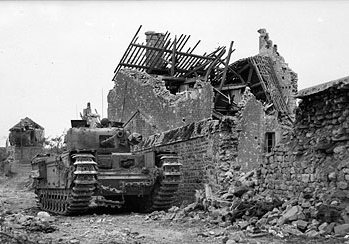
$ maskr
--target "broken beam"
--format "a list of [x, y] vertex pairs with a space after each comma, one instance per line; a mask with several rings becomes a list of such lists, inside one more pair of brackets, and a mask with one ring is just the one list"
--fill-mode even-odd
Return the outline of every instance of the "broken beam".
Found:
[[229, 67], [229, 63], [231, 55], [232, 51], [233, 52], [232, 48], [234, 43], [234, 41], [232, 41], [229, 48], [228, 54], [227, 56], [225, 65], [223, 74], [221, 82], [218, 89], [219, 89], [220, 91], [223, 86], [226, 79], [226, 77], [227, 71]]
[[232, 90], [237, 90], [243, 88], [247, 87], [245, 86], [247, 85], [226, 85], [222, 87], [221, 91]]
[[[205, 59], [209, 59], [214, 60], [214, 57], [203, 56], [199, 55], [191, 54], [183, 52], [178, 52], [175, 54], [180, 55], [193, 57]], [[144, 48], [150, 49], [151, 50], [162, 51], [162, 48], [153, 47], [139, 44], [132, 43], [134, 44], [131, 44], [131, 46], [139, 47]], [[169, 49], [165, 50], [166, 53], [171, 52], [173, 51], [171, 50], [167, 50]]]
[[[246, 83], [243, 78], [242, 78], [240, 74], [239, 74], [229, 66], [228, 68], [229, 70], [230, 71], [236, 75], [243, 83]], [[222, 60], [218, 60], [223, 64], [224, 66], [224, 62]]]

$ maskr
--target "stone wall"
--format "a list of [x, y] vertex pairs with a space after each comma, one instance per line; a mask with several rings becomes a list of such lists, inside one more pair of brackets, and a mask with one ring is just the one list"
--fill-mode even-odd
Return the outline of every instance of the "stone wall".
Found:
[[5, 147], [0, 147], [0, 161], [2, 161], [6, 159], [8, 155], [8, 154]]
[[179, 203], [185, 201], [191, 202], [195, 199], [194, 195], [196, 190], [204, 188], [204, 184], [209, 184], [215, 192], [219, 191], [225, 183], [225, 176], [231, 167], [236, 167], [238, 134], [235, 128], [236, 120], [227, 118], [222, 122], [215, 120], [204, 120], [192, 123], [185, 126], [151, 136], [146, 139], [133, 150], [139, 152], [151, 150], [176, 152], [181, 159], [183, 176], [179, 191], [178, 198]]
[[261, 29], [257, 31], [260, 33], [259, 42], [259, 55], [266, 56], [270, 57], [272, 61], [275, 74], [278, 79], [283, 95], [288, 98], [287, 101], [287, 105], [292, 113], [296, 108], [296, 101], [295, 97], [297, 93], [298, 87], [298, 77], [296, 73], [290, 68], [278, 51], [277, 45], [273, 44], [272, 40], [269, 37], [269, 35], [265, 29]]
[[26, 164], [30, 165], [31, 159], [38, 154], [43, 152], [43, 147], [17, 147], [11, 146], [7, 148], [7, 150], [10, 154], [10, 155], [13, 159], [18, 161], [19, 164]]
[[134, 132], [138, 132], [146, 136], [176, 128], [193, 122], [212, 117], [213, 89], [209, 83], [205, 83], [198, 81], [192, 89], [175, 94], [172, 94], [166, 89], [164, 81], [155, 77], [139, 71], [123, 69], [119, 72], [115, 79], [115, 87], [108, 93], [108, 118], [112, 120], [126, 122], [136, 114], [130, 122], [127, 128]]
[[262, 156], [264, 151], [265, 133], [267, 129], [275, 130], [276, 116], [271, 115], [267, 116], [261, 103], [255, 99], [252, 93], [247, 89], [238, 105], [240, 109], [239, 113], [233, 117], [224, 117], [223, 121], [213, 120], [204, 120], [196, 122], [171, 130], [153, 135], [144, 139], [141, 144], [133, 149], [139, 152], [151, 150], [176, 152], [180, 157], [180, 161], [183, 165], [183, 182], [180, 187], [179, 196], [180, 202], [184, 200], [193, 201], [194, 199], [195, 190], [202, 189], [206, 183], [212, 188], [213, 194], [219, 195], [219, 192], [226, 191], [234, 180], [245, 172], [256, 169], [262, 162]]
[[264, 148], [265, 121], [265, 116], [262, 105], [253, 95], [246, 103], [242, 112], [239, 125], [240, 137], [238, 147], [238, 162], [244, 171], [248, 171], [258, 166], [261, 161]]
[[297, 111], [295, 124], [293, 133], [289, 137], [289, 143], [281, 145], [271, 154], [266, 156], [264, 161], [261, 166], [261, 174], [259, 188], [260, 192], [266, 191], [270, 191], [282, 196], [290, 197], [295, 196], [307, 197], [308, 201], [312, 204], [320, 202], [330, 203], [334, 201], [341, 203], [346, 203], [349, 199], [349, 192], [348, 190], [349, 176], [349, 87], [348, 82], [346, 84], [340, 83], [314, 93], [301, 96], [302, 100]]

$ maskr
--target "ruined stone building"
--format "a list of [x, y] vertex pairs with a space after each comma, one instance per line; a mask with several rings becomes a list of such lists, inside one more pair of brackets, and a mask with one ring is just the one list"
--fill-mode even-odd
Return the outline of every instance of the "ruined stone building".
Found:
[[317, 202], [321, 201], [328, 204], [333, 201], [337, 201], [337, 203], [348, 204], [349, 188], [348, 189], [349, 177], [349, 94], [349, 77], [340, 79], [315, 86], [300, 91], [297, 97], [301, 99], [299, 106], [296, 113], [296, 120], [293, 131], [289, 136], [288, 142], [280, 144], [271, 154], [267, 155], [261, 169], [261, 178], [260, 191], [269, 190], [279, 195], [288, 196], [296, 196], [300, 194], [313, 205]]
[[9, 138], [9, 145], [7, 149], [13, 159], [17, 160], [21, 163], [30, 163], [30, 161], [36, 154], [41, 152], [43, 148], [44, 138], [44, 128], [29, 118], [27, 117], [22, 119], [15, 125], [8, 130], [10, 131]]
[[197, 55], [192, 52], [199, 43], [185, 52], [183, 48], [189, 37], [184, 35], [177, 39], [171, 40], [168, 33], [146, 32], [146, 44], [136, 42], [139, 30], [134, 37], [115, 71], [114, 81], [115, 85], [108, 95], [108, 118], [121, 122], [132, 131], [143, 134], [144, 141], [134, 151], [145, 151], [154, 148], [158, 150], [169, 150], [177, 152], [183, 165], [183, 181], [180, 191], [180, 200], [193, 200], [195, 189], [200, 189], [208, 182], [216, 192], [223, 189], [229, 183], [227, 179], [257, 167], [263, 162], [263, 155], [271, 151], [281, 140], [289, 135], [295, 115], [297, 84], [297, 75], [288, 66], [278, 52], [276, 47], [269, 38], [267, 32], [262, 29], [259, 37], [260, 52], [255, 56], [231, 62], [233, 41], [227, 51], [227, 47], [219, 47], [211, 54]]

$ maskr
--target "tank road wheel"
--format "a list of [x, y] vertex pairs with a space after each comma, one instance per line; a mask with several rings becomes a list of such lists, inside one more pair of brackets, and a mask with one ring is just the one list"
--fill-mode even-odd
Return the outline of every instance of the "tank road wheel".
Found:
[[38, 189], [36, 192], [38, 199], [38, 204], [40, 209], [50, 212], [64, 215], [77, 214], [81, 213], [88, 209], [93, 194], [96, 187], [97, 179], [97, 163], [93, 160], [94, 156], [90, 154], [76, 154], [72, 156], [75, 160], [74, 165], [75, 169], [73, 173], [74, 173], [73, 185], [71, 189]]
[[178, 157], [173, 155], [164, 155], [160, 156], [161, 165], [162, 165], [160, 174], [161, 174], [160, 180], [158, 182], [155, 186], [153, 192], [153, 201], [152, 210], [164, 210], [168, 209], [175, 203], [175, 199], [181, 179], [181, 168], [182, 164], [178, 162]]

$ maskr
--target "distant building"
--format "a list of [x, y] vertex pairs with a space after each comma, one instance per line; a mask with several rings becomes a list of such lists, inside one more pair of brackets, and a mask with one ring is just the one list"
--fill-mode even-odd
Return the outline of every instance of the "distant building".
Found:
[[26, 117], [19, 122], [10, 129], [9, 141], [11, 146], [21, 147], [34, 146], [42, 146], [44, 141], [44, 128], [32, 120], [30, 118]]
[[42, 152], [44, 140], [44, 128], [35, 122], [31, 118], [26, 117], [9, 129], [10, 132], [9, 137], [9, 144], [7, 148], [7, 151], [14, 160], [19, 163], [26, 164], [30, 163], [30, 160], [38, 153]]

